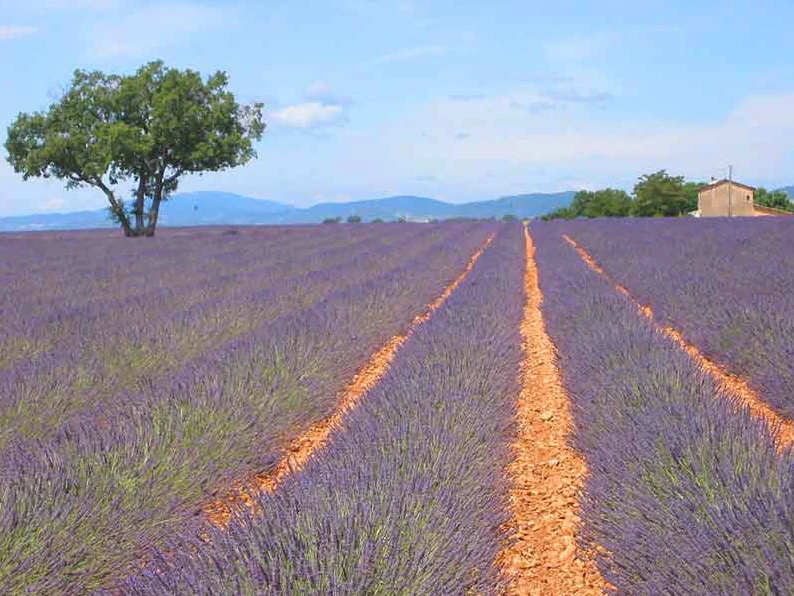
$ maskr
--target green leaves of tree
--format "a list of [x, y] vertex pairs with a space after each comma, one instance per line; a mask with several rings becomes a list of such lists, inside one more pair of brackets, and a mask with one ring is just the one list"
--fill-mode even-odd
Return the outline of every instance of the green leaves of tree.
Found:
[[767, 191], [764, 187], [760, 187], [755, 190], [754, 197], [754, 203], [757, 204], [790, 212], [794, 212], [794, 205], [787, 194], [783, 191]]
[[648, 216], [680, 216], [698, 208], [698, 190], [706, 184], [702, 182], [685, 182], [684, 176], [670, 176], [665, 169], [641, 176], [633, 190], [633, 198], [622, 190], [609, 188], [596, 191], [578, 191], [570, 205], [547, 214], [544, 219], [588, 217], [588, 218], [603, 217]]
[[641, 176], [634, 188], [635, 198], [631, 214], [639, 216], [677, 216], [685, 213], [689, 204], [686, 191], [684, 187], [685, 181], [684, 176], [670, 176], [664, 169], [659, 171]]
[[[26, 179], [33, 177], [54, 177], [65, 181], [67, 187], [92, 186], [102, 191], [109, 200], [112, 217], [121, 224], [127, 235], [153, 235], [156, 226], [160, 203], [177, 190], [180, 177], [186, 174], [223, 170], [243, 165], [257, 156], [252, 143], [262, 137], [265, 127], [262, 117], [262, 104], [239, 105], [228, 88], [228, 75], [219, 71], [204, 79], [196, 71], [167, 68], [160, 60], [144, 65], [132, 76], [108, 75], [98, 71], [75, 71], [70, 89], [46, 111], [19, 115], [9, 128], [5, 145], [11, 166]], [[117, 186], [128, 179], [134, 182], [130, 207], [118, 196]]]
[[543, 219], [551, 219], [560, 218], [569, 219], [584, 217], [592, 218], [599, 217], [624, 217], [629, 215], [632, 205], [631, 197], [623, 190], [608, 188], [603, 190], [591, 191], [583, 190], [576, 193], [570, 206], [556, 210]]

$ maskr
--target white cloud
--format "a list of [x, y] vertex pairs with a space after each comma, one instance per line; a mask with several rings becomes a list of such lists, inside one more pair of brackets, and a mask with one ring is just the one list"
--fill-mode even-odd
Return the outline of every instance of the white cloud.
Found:
[[306, 95], [313, 98], [327, 96], [333, 93], [333, 88], [328, 84], [322, 81], [318, 81], [311, 85], [307, 90]]
[[339, 4], [341, 8], [350, 12], [364, 16], [400, 14], [413, 14], [417, 9], [416, 3], [410, 0], [338, 0]]
[[[442, 100], [416, 109], [396, 111], [389, 121], [374, 129], [346, 128], [300, 163], [300, 169], [279, 159], [285, 165], [277, 182], [282, 185], [298, 176], [307, 196], [317, 190], [378, 194], [391, 190], [401, 193], [428, 192], [428, 181], [421, 178], [431, 173], [439, 180], [432, 185], [432, 195], [464, 200], [523, 191], [550, 191], [611, 186], [629, 189], [641, 174], [663, 168], [694, 179], [708, 179], [731, 162], [738, 180], [772, 187], [790, 182], [786, 175], [794, 169], [794, 114], [790, 109], [794, 94], [749, 98], [717, 123], [695, 125], [674, 122], [636, 121], [619, 115], [608, 119], [592, 116], [585, 106], [573, 105], [563, 111], [535, 114], [509, 107], [511, 100], [526, 102], [531, 98], [529, 92], [519, 91], [479, 100], [461, 101]], [[471, 134], [471, 138], [462, 142], [454, 134], [462, 130]], [[276, 181], [268, 183], [279, 193]]]
[[427, 57], [445, 55], [451, 51], [451, 48], [441, 45], [427, 45], [425, 46], [418, 46], [406, 48], [383, 54], [374, 59], [371, 63], [378, 64], [397, 63]]
[[325, 127], [346, 121], [347, 113], [352, 102], [348, 99], [338, 96], [331, 85], [323, 81], [317, 81], [307, 88], [301, 102], [294, 103], [273, 111], [268, 119], [278, 126], [295, 129], [311, 129], [316, 133], [322, 133]]
[[[726, 163], [734, 163], [752, 183], [757, 178], [775, 177], [781, 174], [794, 146], [794, 114], [790, 108], [794, 99], [794, 93], [786, 95], [751, 97], [742, 102], [721, 123], [701, 125], [621, 121], [605, 122], [588, 118], [586, 111], [568, 110], [562, 114], [529, 114], [505, 109], [511, 100], [506, 97], [489, 98], [480, 102], [440, 102], [412, 119], [417, 128], [428, 131], [428, 138], [413, 142], [408, 139], [399, 148], [424, 166], [452, 158], [475, 170], [478, 162], [484, 164], [498, 162], [523, 167], [535, 166], [571, 170], [589, 179], [593, 173], [605, 179], [664, 167], [694, 177], [705, 178]], [[476, 137], [477, 143], [454, 143], [449, 140], [449, 134], [464, 127]]]
[[177, 3], [146, 8], [109, 20], [89, 32], [90, 41], [95, 55], [104, 58], [145, 54], [180, 42], [194, 34], [218, 28], [230, 20], [229, 10], [209, 6], [187, 3]]
[[55, 198], [45, 202], [44, 206], [44, 210], [49, 211], [58, 211], [63, 209], [66, 205], [66, 201], [62, 198]]
[[338, 94], [334, 88], [327, 83], [319, 81], [315, 83], [308, 88], [304, 95], [305, 102], [318, 102], [324, 105], [336, 105], [344, 107], [348, 107], [354, 102], [349, 98]]
[[7, 40], [16, 39], [29, 36], [34, 34], [37, 32], [37, 28], [33, 27], [0, 25], [0, 40]]
[[45, 0], [44, 7], [48, 9], [97, 9], [102, 10], [119, 7], [121, 3], [120, 0]]
[[342, 106], [333, 104], [325, 104], [318, 101], [310, 101], [284, 107], [272, 113], [272, 118], [275, 123], [291, 128], [299, 128], [304, 129], [333, 123], [338, 121], [343, 115], [343, 110]]
[[77, 190], [65, 191], [63, 182], [54, 179], [44, 180], [35, 178], [25, 182], [20, 174], [16, 174], [8, 163], [4, 159], [0, 159], [0, 212], [0, 216], [11, 215], [21, 215], [35, 212], [59, 210], [67, 211], [102, 208], [106, 203], [104, 197], [94, 190]]
[[615, 35], [610, 33], [599, 33], [591, 35], [564, 38], [547, 41], [541, 45], [547, 60], [556, 64], [563, 64], [578, 63], [595, 57], [614, 44], [616, 40]]
[[584, 90], [573, 87], [553, 89], [543, 91], [540, 95], [554, 102], [565, 103], [600, 103], [612, 99], [612, 93], [605, 91], [596, 91]]
[[451, 94], [447, 97], [451, 100], [456, 101], [469, 101], [482, 100], [485, 96], [480, 93], [457, 93], [455, 94]]

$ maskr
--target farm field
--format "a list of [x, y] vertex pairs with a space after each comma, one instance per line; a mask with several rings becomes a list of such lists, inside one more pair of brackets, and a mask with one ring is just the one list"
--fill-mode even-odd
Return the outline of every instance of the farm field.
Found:
[[[564, 239], [563, 234], [574, 235], [585, 226], [552, 223], [533, 227], [538, 247], [537, 257], [549, 333], [556, 344], [565, 385], [572, 404], [576, 428], [572, 441], [589, 466], [586, 487], [580, 499], [582, 521], [581, 548], [598, 551], [598, 569], [619, 594], [785, 594], [794, 589], [794, 483], [791, 449], [777, 450], [773, 433], [763, 420], [751, 416], [735, 395], [725, 390], [664, 332], [642, 315], [635, 304], [586, 264]], [[736, 230], [735, 222], [721, 221], [725, 235]], [[676, 225], [676, 220], [660, 224]]]
[[[794, 297], [794, 224], [783, 218], [748, 220], [586, 221], [519, 223], [372, 224], [165, 231], [156, 238], [131, 242], [100, 232], [0, 236], [0, 284], [0, 594], [326, 594], [341, 595], [552, 594], [785, 594], [794, 592], [794, 458], [783, 429], [794, 414]], [[771, 414], [762, 417], [724, 376], [744, 381]], [[678, 331], [697, 351], [687, 350], [666, 327]]]
[[651, 307], [659, 320], [680, 330], [685, 338], [698, 346], [705, 355], [750, 383], [778, 413], [788, 418], [794, 417], [794, 249], [793, 226], [789, 219], [771, 217], [749, 222], [735, 219], [729, 221], [680, 219], [669, 221], [648, 220], [628, 221], [571, 222], [566, 230], [615, 280], [623, 285], [642, 303]]
[[[142, 550], [178, 529], [210, 495], [253, 472], [271, 467], [294, 434], [333, 411], [337, 392], [376, 349], [403, 328], [455, 278], [493, 230], [492, 225], [408, 226], [368, 226], [341, 234], [321, 228], [266, 229], [226, 236], [167, 237], [148, 243], [122, 244], [116, 253], [92, 239], [3, 239], [6, 256], [3, 313], [4, 368], [1, 372], [0, 592], [82, 593], [102, 585], [112, 574], [133, 563]], [[29, 273], [15, 275], [13, 264]]]

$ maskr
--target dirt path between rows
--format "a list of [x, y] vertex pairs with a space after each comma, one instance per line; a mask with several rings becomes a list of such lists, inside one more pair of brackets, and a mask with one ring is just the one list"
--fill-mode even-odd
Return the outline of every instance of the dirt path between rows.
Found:
[[658, 330], [671, 339], [692, 358], [701, 369], [716, 380], [720, 388], [736, 398], [738, 407], [746, 406], [752, 416], [762, 419], [766, 423], [773, 435], [778, 449], [782, 450], [794, 444], [794, 421], [786, 418], [774, 411], [749, 384], [746, 380], [727, 371], [724, 367], [709, 359], [693, 344], [687, 341], [677, 329], [660, 323], [655, 319], [652, 308], [639, 302], [626, 287], [616, 282], [595, 260], [587, 251], [572, 238], [566, 234], [562, 238], [575, 249], [588, 266], [606, 279], [617, 291], [625, 296], [636, 305], [640, 313], [654, 324]]
[[511, 580], [508, 595], [566, 596], [602, 594], [606, 586], [595, 565], [592, 556], [577, 549], [576, 539], [579, 523], [577, 497], [587, 473], [583, 458], [567, 444], [573, 425], [568, 396], [564, 389], [556, 362], [554, 346], [546, 331], [541, 308], [543, 298], [539, 287], [534, 245], [529, 230], [525, 228], [526, 250], [526, 267], [525, 280], [526, 300], [521, 330], [524, 359], [521, 372], [521, 389], [517, 404], [519, 434], [513, 446], [514, 459], [507, 470], [512, 482], [510, 497], [513, 518], [510, 525], [516, 539], [501, 555], [500, 565]]
[[286, 477], [300, 470], [328, 441], [333, 431], [338, 428], [345, 417], [386, 374], [399, 349], [412, 334], [441, 306], [467, 277], [494, 237], [493, 232], [472, 256], [463, 270], [423, 312], [414, 318], [404, 333], [393, 336], [385, 345], [372, 355], [364, 367], [357, 373], [340, 394], [338, 407], [332, 415], [316, 423], [291, 442], [282, 458], [272, 470], [240, 482], [237, 488], [220, 499], [207, 505], [203, 510], [211, 524], [226, 529], [234, 512], [242, 505], [255, 512], [256, 495], [262, 492], [273, 492]]

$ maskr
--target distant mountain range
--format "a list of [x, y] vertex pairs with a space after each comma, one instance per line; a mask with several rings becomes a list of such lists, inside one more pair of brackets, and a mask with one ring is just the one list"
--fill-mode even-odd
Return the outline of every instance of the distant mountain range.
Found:
[[[429, 198], [413, 196], [396, 196], [378, 199], [341, 203], [322, 203], [306, 208], [299, 208], [276, 202], [220, 192], [198, 192], [178, 194], [161, 206], [159, 223], [163, 226], [293, 224], [320, 223], [326, 219], [339, 217], [343, 220], [356, 215], [367, 221], [379, 218], [388, 221], [403, 218], [410, 220], [448, 219], [458, 217], [483, 218], [494, 217], [498, 218], [508, 214], [521, 218], [535, 217], [570, 203], [575, 193], [568, 191], [557, 193], [535, 193], [503, 197], [498, 199], [459, 204], [453, 204]], [[106, 209], [68, 213], [37, 214], [22, 216], [0, 217], [0, 231], [60, 230], [113, 227]]]

